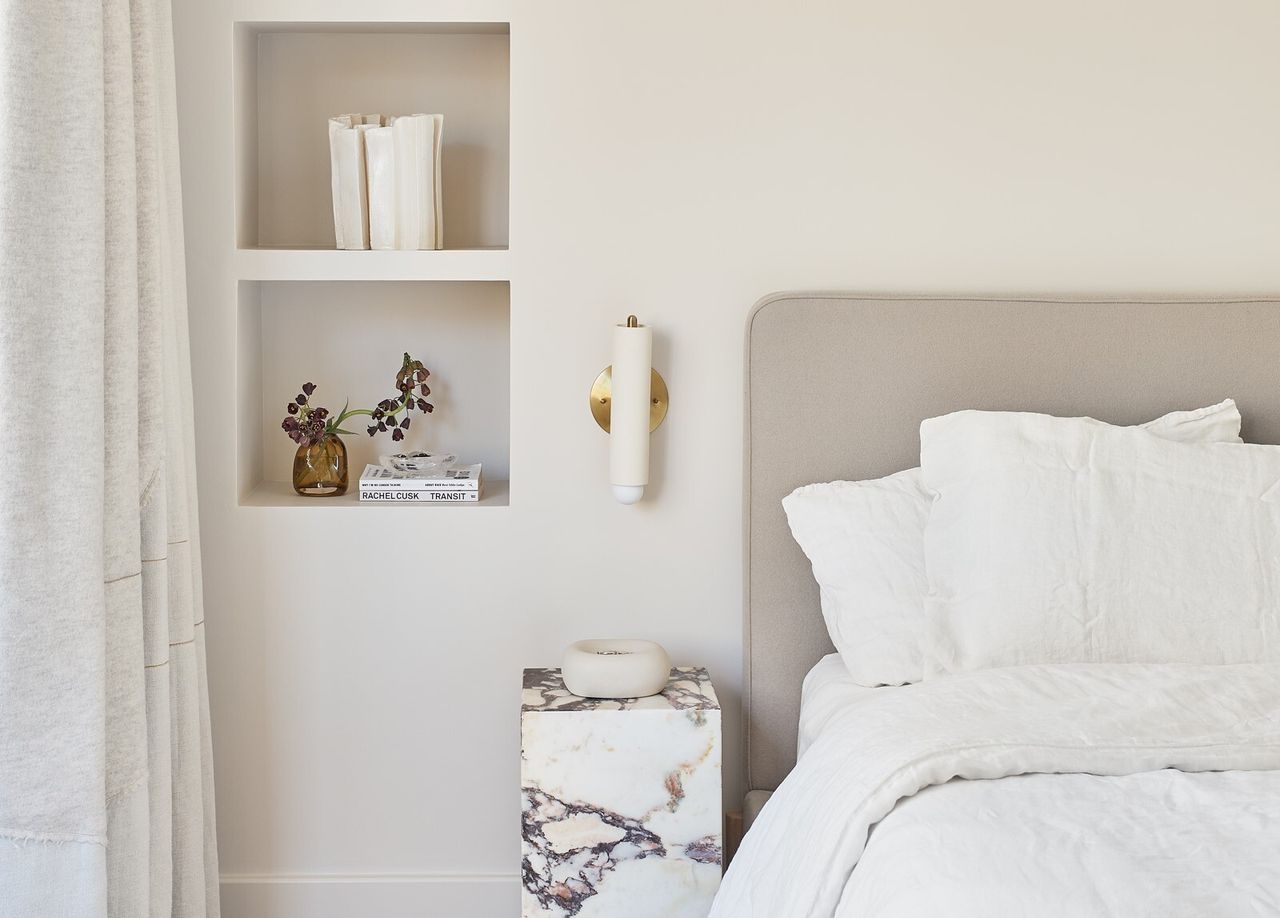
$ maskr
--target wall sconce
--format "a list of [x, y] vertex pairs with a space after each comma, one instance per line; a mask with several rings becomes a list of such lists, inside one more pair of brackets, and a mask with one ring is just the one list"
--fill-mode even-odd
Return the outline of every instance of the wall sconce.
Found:
[[590, 404], [592, 415], [601, 428], [610, 434], [610, 478], [615, 496], [620, 503], [633, 504], [640, 500], [648, 482], [649, 462], [649, 435], [665, 418], [668, 407], [668, 392], [664, 379], [651, 367], [652, 329], [639, 324], [635, 315], [630, 315], [624, 325], [615, 326], [613, 338], [613, 364], [600, 373], [591, 387]]

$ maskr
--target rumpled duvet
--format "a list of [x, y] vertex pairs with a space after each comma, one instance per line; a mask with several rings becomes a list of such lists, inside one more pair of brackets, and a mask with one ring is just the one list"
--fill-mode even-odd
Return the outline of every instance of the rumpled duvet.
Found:
[[893, 690], [855, 705], [831, 721], [763, 809], [729, 868], [711, 914], [715, 918], [982, 916], [1236, 916], [1280, 914], [1280, 665], [1213, 666], [1093, 664], [1024, 666], [955, 675]]

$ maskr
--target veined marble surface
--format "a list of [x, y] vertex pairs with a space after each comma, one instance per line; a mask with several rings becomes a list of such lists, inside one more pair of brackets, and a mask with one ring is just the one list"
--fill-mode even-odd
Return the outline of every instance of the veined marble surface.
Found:
[[567, 693], [556, 669], [526, 669], [522, 709], [522, 916], [599, 918], [700, 918], [708, 913], [721, 876], [720, 708], [707, 672], [703, 668], [676, 667], [662, 694], [640, 699], [584, 699]]
[[667, 684], [660, 694], [646, 697], [625, 699], [587, 698], [573, 695], [565, 687], [560, 670], [552, 668], [530, 668], [524, 670], [522, 713], [537, 711], [656, 710], [719, 710], [719, 703], [706, 668], [701, 667], [673, 667]]

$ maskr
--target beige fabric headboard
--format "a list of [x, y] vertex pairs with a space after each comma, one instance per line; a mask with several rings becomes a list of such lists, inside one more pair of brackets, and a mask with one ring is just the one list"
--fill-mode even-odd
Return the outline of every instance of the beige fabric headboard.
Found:
[[772, 790], [794, 765], [801, 680], [815, 661], [832, 650], [821, 619], [817, 591], [806, 559], [791, 538], [779, 500], [797, 486], [811, 482], [879, 477], [918, 464], [918, 425], [923, 419], [963, 408], [1036, 411], [1133, 425], [1167, 412], [1236, 398], [1244, 417], [1246, 441], [1280, 444], [1280, 301], [1257, 299], [1169, 301], [883, 297], [835, 293], [782, 293], [764, 298], [750, 315], [746, 339], [745, 530], [745, 711], [749, 790]]

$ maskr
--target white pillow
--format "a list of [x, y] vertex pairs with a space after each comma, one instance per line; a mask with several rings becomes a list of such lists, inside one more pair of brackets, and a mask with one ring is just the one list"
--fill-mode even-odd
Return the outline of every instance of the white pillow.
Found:
[[[898, 685], [921, 680], [924, 668], [925, 596], [928, 588], [924, 564], [923, 534], [933, 496], [921, 484], [920, 469], [913, 469], [872, 481], [840, 481], [802, 486], [782, 501], [794, 537], [810, 560], [820, 589], [822, 612], [831, 638], [852, 678], [862, 686]], [[1173, 412], [1142, 426], [1169, 439], [1239, 442], [1240, 416], [1234, 402], [1230, 400], [1195, 411]]]
[[1202, 663], [1280, 662], [1280, 447], [1172, 442], [1136, 429], [1117, 428], [1094, 420], [966, 411], [922, 423], [922, 481], [937, 494], [924, 535], [929, 582], [926, 675], [1031, 663]]

